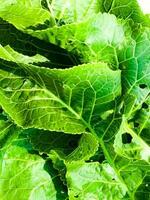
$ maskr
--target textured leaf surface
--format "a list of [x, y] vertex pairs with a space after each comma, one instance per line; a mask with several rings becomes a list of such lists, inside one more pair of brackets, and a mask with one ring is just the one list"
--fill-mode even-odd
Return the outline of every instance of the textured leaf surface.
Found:
[[129, 159], [133, 159], [142, 160], [142, 159], [148, 162], [150, 162], [150, 146], [133, 130], [130, 127], [124, 119], [123, 121], [119, 131], [118, 132], [115, 137], [116, 137], [114, 144], [115, 151], [116, 151], [118, 155], [125, 157]]
[[[66, 67], [70, 67], [76, 63], [70, 54], [69, 54], [64, 50], [57, 46], [48, 43], [31, 36], [18, 30], [13, 26], [0, 18], [0, 44], [8, 50], [8, 48], [10, 45], [9, 52], [11, 47], [15, 52], [18, 52], [20, 57], [20, 53], [26, 57], [23, 58], [27, 58], [26, 56], [29, 56], [33, 58], [37, 54], [38, 54], [45, 58], [49, 60], [49, 61], [44, 64], [43, 62], [42, 65], [43, 66], [56, 68], [61, 66], [61, 68]], [[10, 59], [10, 56], [5, 54], [5, 58], [6, 60]], [[1, 56], [4, 60], [4, 53], [1, 52]], [[17, 56], [18, 58], [18, 54], [15, 53], [15, 57]], [[1, 51], [3, 50], [2, 48]], [[30, 61], [25, 61], [28, 62]], [[35, 63], [38, 64], [40, 63]]]
[[[144, 163], [137, 162], [128, 164], [127, 165], [128, 161], [126, 159], [125, 164], [121, 169], [123, 162], [122, 162], [119, 170], [124, 180], [128, 185], [129, 190], [133, 190], [132, 191], [129, 197], [127, 193], [127, 189], [124, 184], [124, 183], [120, 181], [116, 175], [116, 173], [112, 167], [108, 163], [102, 164], [97, 163], [99, 162], [85, 163], [80, 162], [67, 165], [67, 174], [66, 176], [69, 189], [69, 199], [73, 200], [77, 199], [82, 200], [87, 200], [92, 199], [96, 200], [103, 199], [107, 200], [110, 199], [116, 200], [121, 199], [125, 200], [134, 199], [140, 199], [142, 195], [145, 200], [149, 199], [149, 189], [150, 167]], [[147, 174], [145, 174], [145, 178], [142, 177], [144, 173], [147, 168]], [[142, 188], [142, 190], [139, 189]]]
[[125, 102], [125, 111], [129, 117], [132, 111], [133, 112], [138, 109], [139, 109], [142, 104], [147, 98], [150, 91], [150, 77], [149, 79], [150, 73], [150, 29], [145, 29], [143, 30], [139, 30], [139, 31], [136, 35], [136, 41], [132, 40], [126, 49], [122, 52], [121, 61], [122, 74], [123, 92], [126, 93]]
[[8, 61], [12, 61], [18, 63], [22, 63], [26, 64], [33, 63], [43, 62], [47, 62], [50, 61], [46, 58], [38, 54], [37, 54], [34, 56], [29, 57], [29, 56], [26, 55], [26, 56], [17, 52], [14, 50], [8, 45], [4, 47], [1, 44], [0, 46], [0, 58], [3, 59], [7, 60]]
[[150, 136], [149, 138], [150, 132], [150, 96], [147, 100], [147, 101], [142, 104], [142, 108], [136, 113], [135, 118], [134, 124], [134, 128], [137, 132], [140, 137], [149, 145], [150, 145]]
[[149, 97], [142, 105], [142, 109], [139, 111], [137, 119], [137, 123], [139, 123], [139, 127], [137, 127], [141, 129], [139, 129], [140, 133], [143, 129], [147, 128], [145, 129], [149, 129], [150, 125], [150, 106], [149, 108], [150, 102], [150, 95]]
[[72, 135], [56, 132], [52, 132], [39, 130], [32, 130], [30, 136], [30, 140], [34, 148], [35, 149], [42, 153], [50, 154], [53, 151], [57, 152], [57, 153], [60, 157], [61, 158], [67, 160], [65, 161], [82, 160], [87, 160], [93, 155], [94, 155], [98, 148], [98, 142], [95, 137], [91, 134], [87, 133], [80, 136], [78, 135]]
[[135, 23], [141, 23], [143, 25], [148, 25], [149, 27], [149, 22], [147, 18], [143, 13], [139, 5], [137, 0], [99, 0], [99, 7], [100, 11], [105, 12], [107, 12], [115, 15], [120, 18], [128, 19], [132, 19]]
[[75, 22], [81, 21], [85, 19], [86, 17], [86, 19], [98, 11], [98, 4], [97, 0], [88, 0], [84, 1], [78, 0], [67, 0], [69, 1], [63, 0], [58, 0], [56, 1], [51, 1], [51, 3], [49, 5], [50, 10], [54, 17], [55, 18], [57, 19], [57, 23], [61, 25], [61, 23], [66, 23], [64, 24]]
[[26, 137], [20, 137], [14, 140], [10, 143], [5, 146], [0, 152], [0, 197], [2, 200], [6, 200], [10, 199], [15, 200], [16, 198], [19, 200], [24, 200], [28, 199], [33, 200], [37, 199], [39, 200], [43, 199], [46, 200], [50, 199], [55, 200], [58, 198], [61, 199], [65, 199], [65, 193], [63, 196], [58, 190], [58, 194], [55, 186], [54, 181], [58, 181], [57, 176], [51, 168], [50, 175], [46, 170], [46, 166], [45, 162], [39, 155], [35, 155], [31, 153], [32, 147], [28, 143]]
[[116, 166], [118, 167], [118, 171], [126, 184], [128, 188], [128, 191], [130, 191], [130, 198], [128, 199], [139, 200], [141, 199], [142, 196], [145, 200], [149, 199], [150, 195], [150, 189], [149, 185], [150, 179], [150, 167], [149, 163], [138, 160], [130, 159], [130, 160], [122, 158], [118, 158], [117, 160], [116, 158]]
[[74, 0], [25, 0], [9, 0], [1, 1], [0, 8], [0, 199], [5, 200], [67, 200], [122, 200], [150, 200], [150, 194], [150, 93], [150, 41], [149, 16], [145, 16], [140, 9], [136, 0], [88, 0], [84, 1]]
[[59, 27], [55, 27], [39, 31], [30, 32], [32, 35], [49, 42], [60, 46], [78, 55], [82, 63], [89, 62], [94, 62], [102, 60], [103, 61], [114, 64], [115, 68], [118, 66], [117, 50], [123, 48], [126, 41], [126, 35], [128, 35], [128, 31], [121, 21], [118, 21], [114, 15], [106, 14], [102, 14], [100, 13], [92, 17], [84, 22], [79, 23], [75, 23]]
[[107, 164], [99, 164], [98, 162], [95, 162], [91, 163], [77, 163], [69, 164], [67, 167], [67, 181], [69, 189], [69, 195], [71, 200], [80, 199], [78, 200], [82, 200], [95, 199], [93, 200], [103, 199], [107, 200], [108, 199], [112, 199], [116, 200], [121, 199], [128, 199], [127, 197], [126, 190], [122, 184], [119, 180], [117, 180], [116, 176], [112, 168]]
[[16, 127], [13, 123], [9, 121], [5, 115], [4, 115], [2, 111], [0, 114], [0, 149], [4, 147], [5, 143], [9, 140], [10, 140], [14, 137], [15, 137], [19, 134], [18, 131], [19, 133], [19, 128]]
[[63, 131], [69, 133], [82, 133], [86, 131], [84, 130], [92, 125], [101, 113], [114, 108], [114, 104], [113, 102], [120, 93], [121, 88], [120, 81], [120, 71], [113, 71], [104, 63], [82, 65], [66, 70], [50, 70], [43, 68], [39, 68], [32, 66], [25, 65], [19, 66], [13, 63], [11, 64], [1, 62], [0, 78], [1, 96], [0, 103], [6, 112], [14, 119], [17, 124], [26, 128], [32, 127], [58, 131]]
[[50, 19], [50, 13], [46, 10], [43, 9], [41, 5], [41, 1], [39, 0], [31, 0], [33, 1], [27, 0], [9, 0], [3, 1], [1, 0], [0, 13], [0, 17], [9, 22], [19, 29], [24, 29], [30, 26], [35, 26], [35, 25], [44, 23], [46, 20]]

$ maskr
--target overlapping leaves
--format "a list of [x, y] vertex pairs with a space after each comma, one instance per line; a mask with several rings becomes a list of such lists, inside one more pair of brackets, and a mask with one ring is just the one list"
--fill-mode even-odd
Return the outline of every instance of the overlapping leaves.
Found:
[[[8, 137], [8, 130], [11, 131], [11, 139], [5, 143], [2, 139], [4, 147], [0, 151], [0, 198], [4, 200], [11, 199], [15, 200], [16, 198], [24, 200], [29, 199], [33, 200], [36, 199], [40, 200], [41, 198], [45, 200], [52, 199], [65, 199], [66, 197], [65, 191], [58, 177], [59, 175], [53, 168], [51, 164], [46, 163], [45, 160], [38, 155], [37, 154], [33, 154], [34, 152], [31, 145], [28, 142], [27, 135], [21, 132], [19, 137], [17, 128], [13, 127], [10, 128], [2, 126], [3, 121], [0, 119], [1, 125], [1, 130], [4, 136], [4, 132]], [[59, 188], [57, 187], [59, 183]]]
[[135, 0], [129, 1], [120, 1], [116, 0], [110, 1], [77, 1], [73, 0], [43, 1], [12, 1], [1, 1], [0, 15], [1, 19], [0, 40], [0, 133], [0, 196], [1, 200], [16, 199], [47, 199], [94, 200], [142, 199], [146, 200], [150, 199], [150, 146], [149, 134], [150, 124], [149, 100], [150, 88], [150, 33], [148, 17], [143, 14]]
[[113, 102], [120, 93], [120, 79], [121, 81], [120, 71], [112, 71], [106, 64], [102, 63], [82, 65], [70, 69], [62, 70], [48, 70], [44, 68], [39, 68], [34, 66], [21, 64], [9, 63], [1, 61], [0, 79], [1, 91], [0, 89], [1, 97], [0, 103], [3, 107], [17, 124], [25, 128], [29, 128], [33, 127], [37, 128], [41, 128], [53, 131], [62, 131], [74, 134], [85, 132], [85, 129], [90, 127], [91, 124], [99, 114], [115, 107]]

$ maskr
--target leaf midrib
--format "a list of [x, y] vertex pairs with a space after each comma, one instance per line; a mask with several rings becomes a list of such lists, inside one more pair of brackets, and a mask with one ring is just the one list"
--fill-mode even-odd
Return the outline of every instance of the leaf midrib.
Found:
[[92, 135], [93, 134], [96, 138], [101, 146], [101, 147], [106, 158], [109, 163], [113, 168], [118, 178], [122, 184], [126, 189], [127, 192], [131, 199], [133, 198], [131, 192], [130, 192], [128, 187], [124, 181], [123, 179], [118, 172], [118, 170], [117, 170], [115, 165], [112, 160], [110, 154], [109, 156], [109, 152], [108, 152], [102, 139], [99, 138], [94, 130], [89, 123], [88, 123], [74, 110], [64, 102], [48, 90], [45, 88], [46, 93], [53, 97], [54, 97], [54, 99], [60, 103], [65, 107], [73, 114], [78, 118], [76, 119], [80, 119], [85, 127], [86, 129], [87, 127], [90, 131]]
[[125, 183], [123, 179], [118, 172], [115, 165], [112, 160], [110, 154], [109, 156], [109, 152], [108, 152], [102, 139], [99, 138], [94, 130], [89, 123], [88, 123], [71, 107], [67, 105], [67, 104], [54, 94], [45, 87], [44, 87], [40, 84], [39, 83], [32, 75], [31, 73], [31, 76], [33, 80], [41, 89], [42, 90], [44, 90], [46, 94], [52, 98], [56, 101], [60, 103], [63, 107], [67, 108], [75, 117], [81, 121], [84, 126], [90, 130], [91, 134], [93, 134], [96, 138], [101, 146], [101, 147], [106, 158], [108, 162], [113, 168], [118, 178], [119, 181], [120, 179], [120, 182], [124, 187], [131, 198], [132, 200], [132, 195], [129, 190], [129, 189]]

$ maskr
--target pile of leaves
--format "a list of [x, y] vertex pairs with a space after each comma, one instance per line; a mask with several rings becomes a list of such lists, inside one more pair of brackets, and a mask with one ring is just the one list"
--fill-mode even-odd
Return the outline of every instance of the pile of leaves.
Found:
[[150, 91], [150, 16], [143, 14], [136, 0], [5, 0], [0, 2], [0, 200], [7, 200], [131, 200], [150, 200]]

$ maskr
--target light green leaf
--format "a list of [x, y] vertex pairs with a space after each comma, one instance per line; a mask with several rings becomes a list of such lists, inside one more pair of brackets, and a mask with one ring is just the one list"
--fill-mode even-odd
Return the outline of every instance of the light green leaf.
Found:
[[[5, 117], [3, 113], [0, 113], [0, 149], [4, 147], [5, 143], [6, 143], [13, 138], [18, 136], [19, 132], [19, 128], [16, 127], [13, 123], [8, 120], [6, 116]], [[15, 135], [14, 133], [15, 131]]]
[[149, 80], [150, 72], [150, 32], [148, 28], [146, 29], [140, 29], [137, 33], [136, 32], [134, 37], [136, 37], [135, 40], [130, 40], [129, 43], [125, 49], [121, 52], [120, 61], [120, 66], [122, 70], [122, 77], [123, 93], [126, 94], [124, 101], [125, 101], [125, 112], [128, 117], [131, 117], [132, 112], [134, 112], [141, 107], [142, 103], [146, 100], [150, 91], [150, 78]]
[[136, 23], [141, 23], [142, 25], [146, 25], [150, 26], [149, 21], [145, 15], [143, 13], [137, 0], [99, 0], [99, 8], [101, 12], [107, 12], [115, 15], [119, 18], [127, 19], [131, 19]]
[[140, 135], [133, 130], [126, 121], [125, 119], [124, 119], [121, 126], [119, 131], [118, 132], [115, 137], [114, 146], [114, 148], [117, 154], [121, 156], [125, 157], [129, 159], [146, 160], [144, 161], [150, 162], [150, 147], [140, 136]]
[[52, 151], [49, 155], [48, 153], [49, 158], [52, 162], [54, 169], [56, 169], [58, 172], [60, 176], [60, 178], [64, 185], [66, 186], [66, 176], [65, 178], [66, 174], [66, 166], [64, 160], [60, 158], [60, 156], [55, 152], [57, 151]]
[[115, 158], [116, 167], [118, 168], [118, 172], [124, 181], [124, 182], [128, 187], [129, 192], [130, 190], [130, 197], [129, 199], [137, 200], [141, 200], [141, 196], [145, 200], [149, 199], [150, 195], [150, 189], [149, 185], [150, 181], [150, 165], [146, 162], [144, 161], [131, 159], [129, 160], [122, 157], [123, 158], [117, 157], [119, 158]]
[[126, 38], [130, 32], [126, 26], [113, 15], [107, 14], [102, 14], [100, 13], [81, 23], [75, 23], [59, 27], [55, 26], [55, 27], [43, 30], [35, 31], [30, 31], [29, 33], [37, 37], [46, 41], [57, 45], [73, 53], [78, 56], [78, 57], [82, 63], [101, 61], [106, 62], [113, 64], [113, 68], [117, 68], [119, 64], [117, 56], [117, 51], [123, 49], [126, 42]]
[[[5, 200], [11, 199], [12, 200], [26, 200], [28, 199], [33, 200], [37, 199], [38, 200], [42, 200], [40, 199], [47, 200], [51, 199], [53, 200], [57, 200], [57, 196], [61, 200], [65, 200], [65, 193], [61, 195], [61, 185], [58, 181], [57, 175], [54, 170], [50, 168], [51, 166], [48, 167], [44, 160], [38, 155], [32, 154], [32, 147], [28, 143], [27, 138], [20, 136], [19, 138], [14, 140], [2, 150], [0, 152], [0, 199]], [[57, 191], [58, 187], [56, 185], [57, 183], [59, 186], [59, 190]]]
[[13, 123], [10, 119], [8, 115], [5, 113], [1, 107], [0, 105], [0, 150], [8, 143], [12, 142], [10, 141], [12, 140], [17, 137], [18, 137], [18, 136], [20, 132], [20, 128], [18, 127], [14, 124]]
[[[121, 161], [118, 160], [118, 173], [120, 173], [123, 178], [124, 182], [118, 179], [118, 175], [111, 166], [107, 163], [103, 163], [101, 164], [97, 162], [87, 163], [82, 162], [67, 164], [67, 172], [66, 176], [67, 180], [67, 184], [69, 189], [69, 200], [98, 200], [102, 199], [106, 200], [111, 199], [116, 200], [120, 199], [127, 200], [140, 200], [141, 196], [146, 200], [149, 198], [149, 189], [150, 171], [150, 167], [143, 162], [130, 162], [122, 158]], [[124, 184], [125, 182], [128, 187], [127, 189]], [[129, 192], [130, 196], [127, 196]]]
[[97, 162], [89, 163], [85, 163], [77, 162], [79, 163], [75, 163], [69, 164], [67, 166], [67, 175], [66, 173], [67, 182], [69, 189], [69, 199], [72, 200], [78, 199], [79, 200], [97, 200], [101, 199], [106, 200], [111, 199], [115, 200], [122, 199], [128, 199], [128, 196], [126, 192], [126, 189], [122, 183], [118, 180], [114, 171], [112, 167], [108, 164], [100, 164]]
[[[8, 50], [9, 49], [9, 53], [13, 54], [14, 57], [17, 58], [21, 56], [21, 61], [26, 61], [23, 59], [29, 58], [30, 56], [30, 60], [31, 62], [31, 57], [35, 59], [39, 58], [39, 54], [43, 61], [47, 58], [48, 62], [38, 63], [35, 64], [44, 66], [43, 65], [50, 68], [63, 67], [70, 67], [76, 63], [71, 55], [63, 49], [57, 46], [50, 44], [39, 39], [31, 36], [19, 30], [18, 30], [13, 26], [0, 18], [0, 44]], [[5, 50], [1, 48], [1, 53], [0, 55], [3, 59], [10, 60], [12, 59], [7, 53], [2, 50]], [[28, 62], [27, 60], [25, 63]], [[18, 54], [15, 53], [19, 52], [18, 53]]]
[[81, 65], [70, 69], [62, 70], [53, 70], [27, 65], [17, 65], [14, 63], [1, 62], [0, 79], [0, 91], [1, 95], [0, 102], [3, 108], [19, 126], [26, 128], [32, 128], [30, 127], [46, 129], [53, 131], [63, 131], [67, 133], [80, 133], [86, 132], [86, 128], [90, 129], [93, 126], [100, 121], [100, 115], [109, 110], [113, 110], [115, 106], [114, 103], [115, 98], [120, 95], [121, 89], [120, 70], [115, 71], [111, 70], [106, 64], [102, 63]]
[[59, 0], [55, 1], [50, 1], [49, 5], [48, 6], [51, 13], [56, 20], [57, 18], [57, 23], [59, 24], [63, 23], [67, 24], [68, 23], [76, 22], [84, 20], [90, 17], [97, 12], [98, 3], [97, 0], [88, 0], [84, 1], [78, 0], [67, 0], [69, 1], [63, 0]]
[[139, 111], [137, 120], [134, 121], [138, 123], [139, 123], [139, 128], [138, 126], [140, 134], [142, 130], [145, 129], [149, 129], [150, 127], [150, 96], [149, 99], [145, 102], [144, 102], [142, 106], [143, 106], [141, 110]]
[[21, 29], [26, 29], [26, 28], [31, 26], [35, 26], [39, 24], [43, 24], [45, 21], [50, 19], [50, 13], [46, 10], [43, 9], [41, 5], [41, 1], [39, 0], [31, 0], [33, 1], [27, 0], [4, 0], [6, 1], [1, 1], [0, 12], [0, 17], [9, 22], [13, 24], [16, 28]]
[[[66, 188], [69, 192], [69, 200], [150, 200], [150, 141], [149, 137], [150, 123], [149, 117], [150, 71], [150, 29], [145, 27], [150, 25], [148, 17], [143, 15], [136, 0], [98, 0], [77, 1], [73, 0], [59, 0], [54, 1], [46, 0], [19, 0], [1, 1], [0, 14], [0, 136], [0, 199], [5, 200], [33, 200], [50, 200], [63, 200], [67, 198]], [[54, 67], [61, 68], [71, 67], [68, 69], [47, 69]], [[99, 11], [108, 13], [98, 13]]]
[[[103, 120], [96, 126], [94, 128], [99, 137], [99, 141], [103, 152], [105, 157], [104, 163], [108, 162], [113, 169], [118, 180], [123, 184], [126, 189], [126, 191], [129, 196], [130, 197], [126, 199], [136, 199], [134, 198], [136, 195], [139, 200], [142, 194], [147, 197], [149, 195], [147, 185], [149, 178], [150, 167], [149, 162], [149, 151], [150, 147], [148, 145], [147, 141], [139, 136], [130, 125], [126, 123], [126, 119], [125, 119], [120, 116], [114, 115], [113, 117], [109, 116], [107, 120]], [[133, 145], [130, 145], [130, 139]], [[142, 191], [139, 190], [142, 186]], [[137, 176], [140, 178], [137, 180]], [[124, 138], [125, 135], [127, 138]], [[128, 134], [130, 137], [128, 138]], [[133, 138], [133, 142], [132, 140], [131, 140]], [[121, 127], [120, 125], [121, 122]]]
[[150, 95], [148, 99], [147, 100], [147, 101], [142, 104], [142, 108], [136, 113], [134, 121], [134, 127], [139, 136], [148, 144], [150, 145], [150, 136], [149, 138], [150, 132]]
[[31, 57], [17, 52], [8, 45], [3, 47], [4, 46], [0, 45], [0, 58], [4, 59], [8, 61], [12, 61], [18, 63], [22, 63], [26, 64], [33, 63], [44, 62], [48, 62], [49, 60], [43, 56], [42, 56], [38, 54], [34, 55], [36, 56], [31, 56]]
[[65, 159], [67, 161], [86, 160], [87, 160], [93, 155], [94, 155], [98, 148], [98, 142], [95, 137], [91, 134], [90, 133], [86, 133], [81, 135], [72, 135], [56, 132], [52, 132], [34, 129], [33, 129], [29, 135], [29, 137], [34, 149], [38, 150], [40, 153], [44, 153], [49, 154], [53, 151], [57, 152], [61, 159]]

